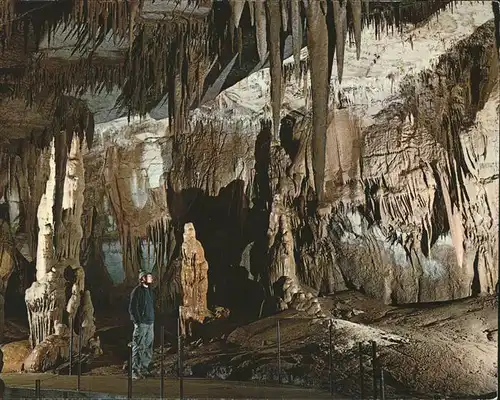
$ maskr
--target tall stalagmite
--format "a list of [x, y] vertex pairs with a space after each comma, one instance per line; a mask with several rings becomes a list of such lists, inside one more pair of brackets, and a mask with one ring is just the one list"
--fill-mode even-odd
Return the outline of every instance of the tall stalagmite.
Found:
[[202, 322], [206, 316], [208, 311], [207, 303], [208, 283], [208, 264], [205, 258], [204, 250], [201, 244], [196, 237], [196, 232], [192, 223], [187, 223], [184, 227], [184, 240], [182, 245], [181, 268], [180, 274], [181, 290], [181, 312], [182, 334], [192, 335], [191, 325], [193, 321]]
[[[57, 358], [66, 355], [61, 353], [61, 346], [66, 348], [74, 327], [78, 330], [82, 329], [83, 348], [97, 344], [93, 340], [95, 334], [94, 311], [90, 295], [85, 289], [85, 273], [80, 264], [80, 244], [82, 237], [81, 217], [83, 208], [84, 174], [82, 147], [79, 137], [75, 135], [71, 143], [65, 170], [62, 199], [62, 219], [56, 231], [53, 208], [56, 192], [56, 153], [54, 141], [52, 144], [50, 154], [50, 173], [45, 192], [38, 209], [39, 237], [36, 270], [36, 280], [26, 292], [25, 296], [30, 327], [30, 342], [34, 349], [26, 362], [26, 369], [31, 370], [45, 370], [51, 366], [49, 360], [56, 362]], [[54, 248], [54, 237], [58, 238]], [[59, 339], [54, 341], [53, 335]]]

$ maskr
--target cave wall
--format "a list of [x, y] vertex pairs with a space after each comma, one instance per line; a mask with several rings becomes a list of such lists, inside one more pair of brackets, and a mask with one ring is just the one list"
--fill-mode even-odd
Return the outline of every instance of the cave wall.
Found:
[[[139, 267], [154, 256], [165, 286], [162, 291], [168, 304], [173, 305], [176, 300], [180, 227], [186, 222], [193, 221], [210, 264], [210, 294], [214, 302], [225, 301], [219, 297], [236, 277], [260, 282], [258, 286], [272, 292], [272, 283], [285, 273], [297, 278], [301, 283], [325, 293], [354, 287], [390, 303], [407, 303], [445, 300], [492, 292], [498, 278], [497, 236], [498, 220], [498, 142], [495, 128], [498, 124], [497, 61], [493, 23], [489, 22], [446, 51], [429, 69], [390, 80], [392, 102], [385, 104], [378, 99], [375, 109], [359, 113], [359, 104], [337, 104], [339, 109], [329, 115], [325, 178], [326, 200], [316, 205], [311, 172], [311, 123], [308, 115], [293, 111], [281, 121], [281, 146], [272, 145], [269, 125], [233, 109], [238, 100], [224, 93], [210, 104], [193, 113], [194, 120], [188, 132], [177, 136], [167, 134], [167, 122], [147, 120], [127, 126], [124, 121], [97, 127], [98, 144], [88, 156], [95, 184], [88, 186], [87, 208], [98, 209], [106, 232], [99, 236], [101, 259], [108, 257], [110, 244], [120, 242], [126, 285], [135, 281]], [[265, 72], [258, 72], [237, 87], [243, 97], [245, 85], [265, 85]], [[291, 110], [304, 109], [297, 103], [288, 106]], [[111, 142], [108, 138], [112, 131], [119, 135]]]
[[[298, 261], [297, 272], [300, 281], [327, 292], [352, 286], [389, 303], [406, 303], [456, 299], [479, 293], [492, 293], [498, 278], [497, 231], [498, 199], [491, 193], [498, 191], [498, 162], [484, 162], [485, 156], [469, 148], [496, 143], [496, 129], [474, 134], [477, 110], [486, 105], [481, 116], [491, 122], [491, 126], [498, 125], [498, 99], [496, 95], [498, 62], [494, 48], [493, 23], [489, 22], [481, 27], [468, 39], [456, 45], [453, 51], [442, 56], [434, 69], [409, 78], [401, 84], [401, 98], [378, 114], [375, 123], [362, 130], [360, 174], [345, 184], [339, 176], [331, 179], [327, 197], [330, 202], [304, 223], [295, 207], [286, 207], [281, 200], [275, 207], [282, 207], [293, 232], [297, 232], [294, 258]], [[345, 135], [346, 127], [338, 126], [337, 135]], [[481, 76], [480, 83], [475, 86], [472, 76]], [[332, 161], [342, 160], [342, 156], [333, 154]], [[355, 150], [355, 141], [346, 146]], [[486, 177], [481, 179], [479, 169]]]

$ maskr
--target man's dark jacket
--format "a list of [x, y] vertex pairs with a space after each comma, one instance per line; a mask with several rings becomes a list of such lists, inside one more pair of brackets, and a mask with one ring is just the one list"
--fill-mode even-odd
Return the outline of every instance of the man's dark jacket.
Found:
[[136, 324], [154, 324], [154, 301], [153, 292], [151, 287], [145, 287], [142, 285], [137, 285], [133, 290], [130, 297], [129, 312], [132, 321]]

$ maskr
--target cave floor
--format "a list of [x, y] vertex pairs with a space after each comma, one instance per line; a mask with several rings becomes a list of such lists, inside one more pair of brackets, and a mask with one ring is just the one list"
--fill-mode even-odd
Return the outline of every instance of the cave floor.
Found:
[[[317, 399], [332, 398], [327, 392], [286, 386], [277, 386], [227, 381], [219, 381], [203, 379], [187, 378], [184, 382], [184, 393], [186, 397], [195, 398], [292, 398], [300, 399], [311, 398]], [[2, 374], [2, 378], [7, 386], [35, 388], [35, 379], [41, 379], [41, 389], [52, 389], [75, 390], [77, 383], [77, 376], [42, 374], [29, 374], [9, 373]], [[94, 392], [127, 395], [127, 376], [83, 376], [81, 378], [81, 392]], [[160, 384], [160, 379], [152, 378], [133, 382], [133, 396], [159, 398]], [[164, 396], [168, 398], [177, 397], [179, 393], [179, 380], [165, 378]]]
[[[378, 357], [386, 375], [386, 398], [433, 398], [439, 396], [478, 398], [495, 390], [498, 382], [497, 354], [498, 350], [498, 308], [495, 296], [489, 296], [428, 304], [412, 304], [401, 306], [388, 306], [355, 292], [344, 292], [319, 299], [323, 310], [334, 318], [333, 341], [334, 360], [333, 365], [334, 386], [340, 398], [359, 397], [359, 342], [367, 348], [371, 340], [378, 342]], [[313, 320], [298, 311], [288, 310], [279, 314], [235, 326], [232, 322], [221, 320], [208, 323], [203, 328], [203, 340], [187, 343], [185, 350], [186, 395], [195, 397], [268, 398], [284, 397], [299, 398], [320, 398], [329, 397], [325, 391], [299, 390], [299, 386], [328, 389], [328, 321]], [[127, 344], [130, 340], [131, 326], [126, 315], [110, 315], [98, 317], [98, 332], [104, 354], [92, 362], [82, 379], [82, 388], [87, 391], [127, 394], [127, 382], [124, 361], [128, 359]], [[166, 394], [178, 396], [175, 320], [162, 319], [156, 325], [155, 337], [158, 342], [161, 321], [165, 327], [165, 346], [163, 357], [166, 377], [165, 384]], [[21, 371], [23, 359], [28, 355], [27, 330], [14, 320], [8, 324], [12, 342], [3, 346], [5, 372]], [[63, 375], [41, 374], [42, 388], [72, 389], [76, 387], [76, 378]], [[277, 380], [276, 321], [280, 320], [282, 369], [286, 372], [285, 383], [292, 382], [295, 386], [272, 387]], [[159, 379], [134, 382], [136, 394], [147, 397], [159, 397]], [[34, 387], [35, 374], [2, 374], [7, 385]], [[365, 390], [371, 391], [372, 372], [370, 350], [365, 348], [364, 365]], [[153, 366], [158, 372], [161, 355], [157, 346], [153, 359]]]

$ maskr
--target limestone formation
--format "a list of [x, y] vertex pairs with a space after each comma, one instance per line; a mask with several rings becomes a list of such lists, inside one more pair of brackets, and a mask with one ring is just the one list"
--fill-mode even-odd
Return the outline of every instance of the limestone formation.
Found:
[[39, 234], [36, 269], [36, 280], [26, 292], [26, 302], [30, 327], [30, 341], [33, 351], [27, 359], [25, 369], [35, 372], [44, 371], [64, 359], [68, 355], [69, 336], [82, 329], [82, 348], [87, 348], [99, 342], [95, 340], [94, 310], [89, 292], [85, 290], [85, 274], [79, 259], [82, 235], [81, 218], [83, 206], [84, 176], [82, 144], [75, 134], [68, 152], [68, 159], [65, 170], [61, 208], [62, 206], [61, 220], [57, 224], [57, 218], [53, 213], [56, 196], [56, 146], [52, 144], [50, 154], [50, 173], [45, 192], [38, 209]]
[[[26, 359], [24, 363], [24, 371], [31, 372], [48, 371], [69, 360], [70, 338], [70, 332], [67, 326], [62, 324], [57, 324], [55, 328], [54, 333], [46, 337], [40, 344], [36, 346]], [[100, 343], [98, 338], [92, 338], [90, 341], [84, 342], [85, 332], [82, 336], [82, 349], [86, 354], [90, 354], [94, 357], [101, 355]], [[74, 360], [79, 356], [78, 349], [78, 343], [79, 337], [74, 334], [73, 341], [73, 354]]]
[[205, 258], [204, 250], [201, 244], [196, 238], [195, 226], [191, 223], [185, 223], [184, 229], [182, 249], [181, 280], [181, 326], [182, 334], [190, 336], [192, 333], [192, 321], [202, 323], [208, 314], [207, 298], [208, 288], [208, 264]]
[[311, 293], [302, 289], [295, 279], [283, 275], [279, 280], [282, 284], [280, 291], [283, 296], [282, 300], [281, 311], [288, 309], [292, 309], [305, 312], [309, 316], [319, 318], [325, 318], [326, 316], [323, 312], [320, 304], [318, 298]]
[[[242, 262], [241, 248], [251, 248], [243, 261], [251, 279], [269, 289], [283, 275], [324, 294], [354, 288], [392, 304], [446, 300], [490, 292], [497, 279], [498, 173], [496, 130], [498, 98], [495, 83], [498, 66], [494, 50], [494, 25], [490, 20], [490, 7], [470, 2], [429, 21], [429, 29], [442, 31], [445, 44], [421, 31], [404, 33], [404, 45], [396, 34], [384, 40], [391, 44], [375, 63], [366, 57], [356, 61], [356, 49], [344, 48], [344, 75], [327, 118], [324, 203], [318, 204], [315, 191], [311, 116], [307, 98], [311, 93], [301, 91], [306, 78], [284, 85], [286, 116], [281, 122], [282, 145], [270, 144], [273, 130], [258, 121], [271, 116], [265, 109], [270, 72], [266, 70], [251, 75], [244, 83], [227, 90], [207, 106], [193, 111], [192, 132], [162, 137], [167, 125], [151, 119], [120, 129], [120, 140], [103, 142], [95, 154], [97, 172], [106, 158], [105, 168], [120, 166], [127, 172], [110, 178], [107, 183], [117, 182], [123, 190], [111, 196], [120, 224], [139, 225], [130, 239], [119, 231], [112, 232], [134, 247], [148, 216], [153, 223], [164, 217], [163, 228], [151, 228], [159, 253], [174, 253], [164, 227], [171, 231], [187, 220], [215, 229], [203, 242], [210, 264], [214, 285], [220, 289], [226, 265]], [[123, 180], [147, 176], [151, 185], [137, 207], [129, 205], [133, 186], [124, 190]], [[414, 67], [418, 48], [436, 48], [435, 56]], [[165, 282], [177, 285], [178, 268], [168, 261], [163, 264], [169, 277]], [[103, 124], [98, 130], [103, 138], [115, 133], [118, 125]], [[364, 32], [361, 39], [369, 48], [380, 46], [370, 32]], [[242, 193], [229, 191], [231, 200], [218, 196], [237, 182], [243, 187]], [[125, 263], [136, 252], [123, 249]], [[398, 63], [394, 62], [394, 54], [406, 55]], [[379, 77], [387, 70], [392, 73], [387, 79]], [[178, 294], [177, 287], [162, 291]], [[116, 159], [102, 155], [120, 153]], [[309, 63], [303, 50], [302, 63]], [[416, 50], [411, 51], [410, 35]], [[478, 83], [471, 76], [482, 76]], [[143, 160], [154, 160], [148, 166]]]

